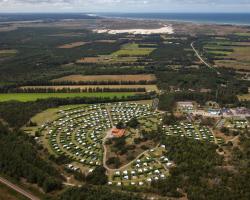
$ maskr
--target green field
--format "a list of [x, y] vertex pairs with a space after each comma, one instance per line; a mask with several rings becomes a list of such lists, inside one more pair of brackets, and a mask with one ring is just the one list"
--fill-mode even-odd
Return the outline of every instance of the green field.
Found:
[[228, 51], [223, 51], [216, 50], [212, 51], [207, 51], [211, 54], [215, 54], [224, 55], [229, 55], [233, 53]]
[[4, 94], [0, 94], [0, 102], [10, 101], [11, 100], [15, 100], [25, 102], [30, 101], [34, 101], [38, 99], [57, 98], [64, 98], [83, 97], [109, 97], [111, 98], [116, 97], [120, 98], [124, 96], [125, 97], [134, 95], [136, 93], [130, 92], [123, 92], [125, 93], [119, 92], [121, 93], [14, 93]]
[[17, 52], [17, 50], [0, 50], [0, 57], [4, 57], [11, 56], [15, 55]]
[[246, 37], [250, 37], [250, 33], [249, 32], [247, 33], [236, 33], [235, 35]]
[[148, 55], [154, 50], [156, 49], [154, 48], [145, 48], [139, 47], [139, 45], [135, 43], [129, 43], [124, 45], [123, 45], [121, 49], [113, 53], [112, 55], [117, 56], [144, 56]]

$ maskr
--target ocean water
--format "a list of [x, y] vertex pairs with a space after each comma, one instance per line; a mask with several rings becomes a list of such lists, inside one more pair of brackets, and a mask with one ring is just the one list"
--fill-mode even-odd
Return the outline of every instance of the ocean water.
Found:
[[100, 13], [96, 14], [103, 17], [113, 17], [122, 18], [143, 19], [157, 19], [173, 21], [192, 22], [196, 23], [215, 24], [223, 24], [242, 25], [246, 25], [250, 26], [250, 13]]

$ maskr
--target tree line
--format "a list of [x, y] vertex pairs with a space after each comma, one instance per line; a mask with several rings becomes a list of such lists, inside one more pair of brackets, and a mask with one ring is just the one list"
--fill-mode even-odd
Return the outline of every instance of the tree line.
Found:
[[116, 88], [100, 87], [90, 88], [92, 87], [86, 88], [72, 88], [68, 87], [62, 88], [34, 88], [30, 87], [32, 88], [18, 88], [12, 89], [7, 92], [12, 93], [82, 93], [86, 92], [87, 93], [106, 92], [146, 92], [146, 88], [140, 87], [142, 88]]
[[112, 80], [106, 81], [54, 81], [38, 80], [36, 81], [28, 81], [23, 84], [19, 85], [20, 86], [58, 86], [77, 85], [135, 85], [137, 84], [142, 85], [146, 85], [155, 84], [156, 82], [156, 80], [138, 80], [131, 81], [117, 80], [110, 81]]

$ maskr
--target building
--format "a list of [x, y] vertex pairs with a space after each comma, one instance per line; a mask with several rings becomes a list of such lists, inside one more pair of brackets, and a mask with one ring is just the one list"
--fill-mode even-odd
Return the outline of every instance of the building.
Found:
[[180, 101], [182, 102], [177, 102], [177, 109], [182, 112], [190, 112], [194, 111], [194, 103], [193, 102], [185, 101]]
[[125, 135], [125, 129], [121, 129], [113, 128], [112, 131], [112, 136], [117, 137], [117, 138], [121, 137]]

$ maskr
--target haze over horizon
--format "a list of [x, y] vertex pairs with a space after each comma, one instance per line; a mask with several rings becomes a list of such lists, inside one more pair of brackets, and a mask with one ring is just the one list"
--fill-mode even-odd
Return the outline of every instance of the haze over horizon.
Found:
[[239, 0], [236, 2], [233, 0], [38, 0], [0, 0], [0, 12], [36, 12], [40, 13], [47, 12], [192, 12], [207, 13], [211, 12], [224, 13], [249, 13], [250, 9], [250, 0]]

